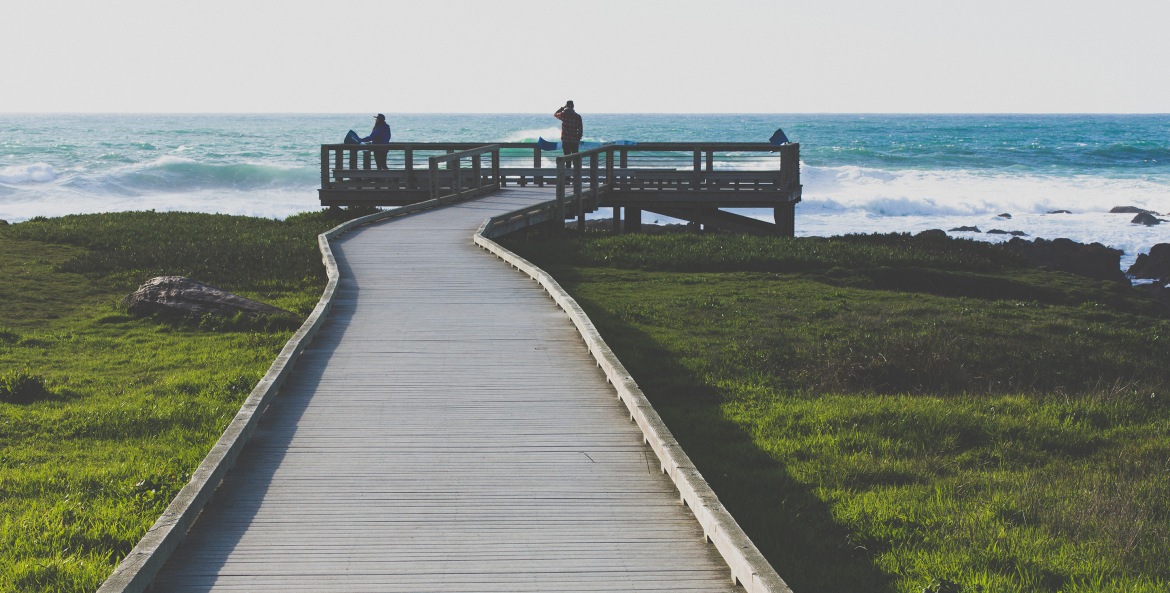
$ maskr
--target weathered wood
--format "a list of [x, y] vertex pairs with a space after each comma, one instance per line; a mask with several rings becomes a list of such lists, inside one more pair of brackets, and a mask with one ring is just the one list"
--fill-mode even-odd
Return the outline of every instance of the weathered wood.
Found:
[[574, 327], [540, 287], [478, 251], [467, 235], [486, 215], [536, 207], [551, 196], [533, 189], [501, 192], [466, 205], [407, 216], [342, 236], [333, 243], [340, 275], [330, 315], [256, 428], [255, 436], [153, 586], [158, 591], [526, 591], [733, 590], [728, 566], [704, 540], [720, 533], [693, 520], [636, 424], [632, 424]]

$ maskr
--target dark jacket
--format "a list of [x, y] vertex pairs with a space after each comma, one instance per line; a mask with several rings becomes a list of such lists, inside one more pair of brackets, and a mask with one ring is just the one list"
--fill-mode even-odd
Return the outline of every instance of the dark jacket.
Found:
[[363, 142], [371, 142], [377, 144], [385, 144], [390, 142], [392, 134], [389, 126], [385, 121], [376, 123], [370, 135], [360, 140]]

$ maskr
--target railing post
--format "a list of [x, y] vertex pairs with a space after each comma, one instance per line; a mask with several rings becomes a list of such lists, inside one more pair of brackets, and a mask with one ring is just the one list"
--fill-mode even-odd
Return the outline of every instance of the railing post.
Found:
[[595, 204], [600, 204], [599, 183], [599, 178], [598, 173], [599, 171], [598, 154], [593, 152], [590, 156], [590, 174], [591, 180], [590, 184], [591, 190], [591, 196]]
[[556, 173], [557, 177], [556, 186], [556, 201], [555, 224], [554, 231], [560, 233], [564, 231], [565, 209], [565, 157], [556, 157]]
[[330, 149], [326, 145], [322, 145], [321, 150], [321, 188], [326, 189], [330, 188], [329, 160], [329, 153]]
[[417, 185], [414, 173], [413, 164], [413, 149], [408, 147], [404, 149], [404, 165], [406, 173], [405, 189], [414, 189]]
[[579, 153], [572, 154], [574, 191], [576, 201], [578, 217], [578, 232], [583, 234], [585, 229], [584, 218], [584, 202], [582, 177], [583, 173], [583, 160]]
[[[542, 169], [542, 151], [538, 144], [534, 148], [534, 161], [533, 165], [535, 169]], [[539, 187], [544, 187], [544, 177], [536, 174], [534, 181]]]
[[482, 154], [472, 156], [472, 170], [475, 181], [475, 190], [477, 194], [482, 190], [482, 181], [481, 166]]
[[606, 184], [611, 190], [614, 186], [614, 181], [613, 177], [614, 171], [614, 151], [612, 147], [609, 147], [606, 152]]
[[437, 198], [439, 192], [438, 177], [439, 164], [438, 159], [432, 157], [429, 161], [429, 174], [430, 196], [431, 200]]
[[[794, 189], [794, 186], [799, 185], [799, 164], [800, 160], [799, 153], [799, 143], [792, 143], [787, 153], [782, 153], [782, 163], [781, 165], [782, 171], [787, 171], [786, 175], [789, 185], [789, 189]], [[787, 159], [787, 163], [783, 162]]]
[[453, 171], [453, 179], [452, 194], [458, 194], [462, 191], [461, 174], [461, 158], [448, 161], [448, 169]]
[[500, 174], [500, 148], [498, 147], [492, 151], [492, 175], [493, 179], [499, 188], [504, 187], [504, 181]]
[[[612, 146], [606, 150], [606, 185], [607, 191], [611, 191], [615, 188], [614, 176], [614, 150]], [[612, 208], [613, 228], [614, 234], [620, 234], [621, 230], [621, 207], [615, 203]]]
[[702, 173], [702, 148], [696, 148], [693, 152], [693, 178], [692, 185], [694, 190], [699, 190], [700, 188]]

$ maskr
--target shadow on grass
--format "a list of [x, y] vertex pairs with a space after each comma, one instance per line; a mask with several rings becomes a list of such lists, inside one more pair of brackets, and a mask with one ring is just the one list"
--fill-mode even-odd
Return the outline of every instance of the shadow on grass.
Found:
[[852, 542], [850, 531], [833, 520], [828, 505], [817, 497], [811, 487], [790, 477], [784, 465], [757, 447], [747, 433], [723, 416], [718, 393], [673, 359], [671, 354], [658, 346], [650, 336], [620, 322], [613, 321], [595, 307], [582, 303], [598, 328], [636, 380], [682, 446], [732, 515], [785, 581], [800, 593], [873, 593], [888, 590], [891, 578], [872, 563], [876, 550], [867, 550]]

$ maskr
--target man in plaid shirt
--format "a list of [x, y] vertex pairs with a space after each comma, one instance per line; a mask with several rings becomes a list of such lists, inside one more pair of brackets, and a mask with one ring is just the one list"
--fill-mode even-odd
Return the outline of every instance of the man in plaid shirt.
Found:
[[568, 100], [566, 104], [555, 112], [553, 116], [562, 121], [562, 129], [561, 138], [563, 153], [567, 155], [571, 153], [578, 152], [580, 141], [583, 135], [583, 124], [580, 115], [575, 112], [573, 100]]

